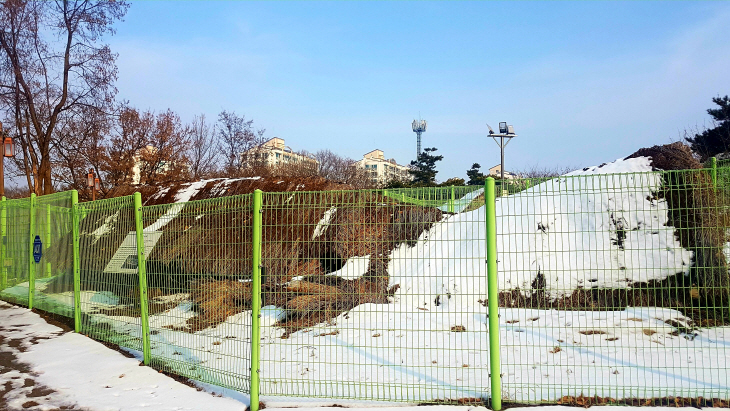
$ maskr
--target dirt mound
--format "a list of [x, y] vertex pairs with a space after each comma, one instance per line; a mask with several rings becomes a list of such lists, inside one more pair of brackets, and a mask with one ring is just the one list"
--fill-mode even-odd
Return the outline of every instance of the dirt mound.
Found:
[[[250, 282], [252, 267], [252, 240], [253, 206], [251, 196], [239, 196], [257, 189], [265, 190], [262, 210], [262, 298], [264, 305], [274, 305], [286, 310], [286, 318], [277, 323], [289, 332], [329, 320], [362, 303], [386, 303], [397, 287], [389, 284], [388, 264], [390, 252], [401, 244], [414, 245], [420, 235], [444, 216], [438, 209], [399, 203], [374, 191], [342, 191], [345, 186], [317, 178], [242, 178], [226, 180], [214, 180], [165, 188], [149, 195], [142, 213], [146, 231], [160, 233], [147, 260], [148, 283], [168, 293], [190, 292], [199, 315], [188, 321], [188, 330], [195, 330], [217, 325], [230, 316], [250, 307]], [[351, 257], [368, 257], [367, 270], [357, 278], [340, 278], [337, 273]], [[115, 235], [111, 229], [104, 237]], [[106, 219], [98, 219], [102, 225]], [[115, 238], [115, 244], [123, 238]]]
[[648, 148], [643, 148], [625, 158], [626, 159], [641, 157], [650, 157], [652, 166], [654, 170], [683, 170], [698, 169], [702, 168], [702, 164], [695, 158], [689, 146], [681, 142], [664, 145], [658, 145]]
[[345, 184], [333, 182], [320, 177], [244, 177], [227, 179], [223, 178], [200, 181], [200, 182], [178, 184], [164, 188], [144, 186], [137, 187], [134, 191], [140, 191], [143, 195], [144, 205], [167, 204], [179, 201], [180, 194], [194, 186], [196, 187], [195, 192], [187, 201], [191, 201], [225, 197], [253, 193], [256, 189], [266, 192], [298, 192], [321, 191], [351, 190], [352, 186]]

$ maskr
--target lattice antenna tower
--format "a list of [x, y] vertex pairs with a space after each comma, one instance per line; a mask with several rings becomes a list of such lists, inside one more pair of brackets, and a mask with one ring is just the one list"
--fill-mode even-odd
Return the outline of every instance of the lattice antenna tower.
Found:
[[425, 132], [427, 128], [427, 124], [426, 120], [415, 120], [414, 118], [412, 125], [412, 129], [417, 135], [417, 159], [421, 152], [421, 135]]

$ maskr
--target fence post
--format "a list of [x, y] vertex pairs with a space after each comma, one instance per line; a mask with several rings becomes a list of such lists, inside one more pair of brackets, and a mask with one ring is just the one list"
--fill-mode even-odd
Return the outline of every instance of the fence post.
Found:
[[491, 402], [492, 409], [496, 411], [501, 410], [501, 366], [500, 353], [499, 326], [497, 269], [496, 224], [496, 213], [495, 180], [491, 177], [487, 177], [485, 185], [486, 237], [487, 257], [488, 292], [488, 321], [490, 353]]
[[7, 269], [5, 263], [7, 251], [6, 252], [7, 246], [7, 208], [6, 197], [2, 195], [0, 213], [0, 265], [0, 290], [7, 288]]
[[[52, 243], [51, 239], [52, 235], [51, 212], [51, 206], [49, 203], [46, 207], [46, 218], [45, 247], [44, 247], [46, 251], [49, 251]], [[45, 262], [45, 272], [44, 277], [52, 277], [52, 265], [47, 255]]]
[[77, 190], [72, 190], [71, 194], [72, 209], [71, 207], [72, 219], [72, 239], [73, 261], [73, 286], [74, 308], [74, 329], [77, 334], [81, 331], [81, 319], [80, 296], [80, 249], [79, 245], [80, 239], [80, 222], [78, 204], [78, 194]]
[[144, 238], [142, 216], [142, 209], [141, 194], [138, 192], [134, 192], [134, 210], [136, 238], [138, 274], [139, 280], [140, 302], [140, 317], [142, 329], [143, 361], [144, 365], [149, 365], [150, 361], [150, 340], [148, 310], [147, 289], [146, 264], [144, 247]]
[[35, 289], [35, 273], [36, 269], [33, 254], [35, 234], [35, 208], [36, 194], [31, 192], [29, 207], [30, 211], [29, 218], [29, 253], [28, 257], [29, 267], [28, 273], [29, 277], [28, 304], [29, 309], [33, 308]]
[[450, 186], [450, 198], [448, 208], [448, 212], [450, 213], [454, 213], [454, 206], [455, 198], [454, 185]]
[[250, 393], [250, 411], [259, 411], [259, 382], [260, 330], [261, 286], [261, 277], [262, 223], [262, 190], [255, 190], [253, 198], [252, 257], [252, 315], [251, 348]]
[[711, 175], [712, 179], [713, 187], [716, 191], [717, 187], [717, 161], [716, 157], [712, 157], [710, 158], [711, 168]]

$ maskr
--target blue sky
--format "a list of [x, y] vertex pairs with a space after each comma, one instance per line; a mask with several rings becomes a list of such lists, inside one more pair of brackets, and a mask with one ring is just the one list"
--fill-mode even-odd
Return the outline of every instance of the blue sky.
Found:
[[133, 2], [124, 21], [117, 24], [117, 34], [108, 40], [119, 57], [118, 97], [140, 108], [157, 110], [174, 109], [186, 122], [199, 113], [214, 121], [221, 109], [234, 110], [267, 130], [265, 135], [283, 137], [293, 149], [314, 151], [325, 148], [356, 159], [377, 147], [403, 165], [415, 158], [416, 138], [409, 125], [419, 115], [430, 123], [423, 139], [424, 147], [436, 147], [443, 157], [437, 178], [462, 177], [474, 161], [486, 168], [499, 162], [499, 148], [487, 135], [486, 122], [495, 127], [500, 120], [513, 124], [519, 136], [506, 148], [507, 170], [541, 166], [588, 166], [614, 160], [644, 147], [678, 140], [683, 129], [710, 124], [706, 111], [713, 96], [730, 94], [730, 42], [726, 31], [730, 24], [730, 2], [166, 2]]

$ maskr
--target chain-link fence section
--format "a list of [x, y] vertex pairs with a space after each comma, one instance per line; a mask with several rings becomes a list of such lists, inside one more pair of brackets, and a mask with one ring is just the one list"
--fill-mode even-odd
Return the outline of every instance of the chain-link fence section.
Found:
[[656, 404], [673, 400], [680, 405], [727, 404], [730, 312], [728, 261], [730, 254], [730, 194], [726, 168], [714, 166], [701, 170], [608, 173], [618, 166], [591, 168], [554, 178], [487, 181], [486, 186], [377, 190], [261, 193], [189, 201], [193, 189], [166, 197], [177, 203], [142, 206], [140, 195], [76, 204], [74, 192], [2, 202], [0, 224], [2, 231], [0, 298], [73, 318], [78, 332], [140, 352], [145, 362], [161, 370], [251, 394], [254, 411], [260, 396], [316, 397], [432, 403], [486, 404], [500, 410], [502, 400], [519, 403], [601, 404], [606, 403]]

